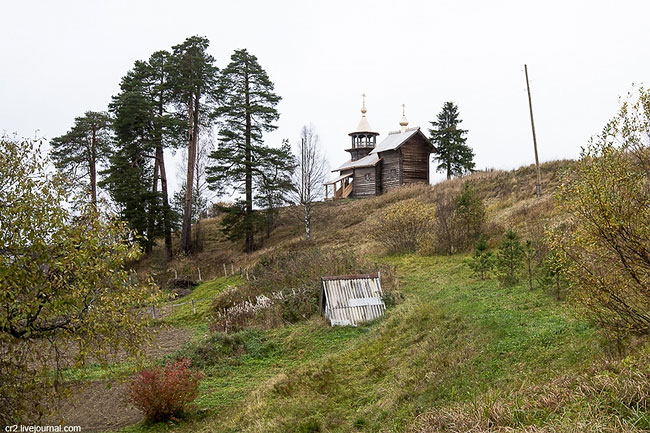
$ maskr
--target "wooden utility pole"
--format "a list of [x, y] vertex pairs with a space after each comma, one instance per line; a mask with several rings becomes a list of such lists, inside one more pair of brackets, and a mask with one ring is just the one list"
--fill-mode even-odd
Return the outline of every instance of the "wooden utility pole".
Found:
[[536, 136], [534, 122], [532, 106], [531, 94], [529, 84], [527, 66], [525, 63], [525, 72], [527, 89], [530, 115], [532, 131], [534, 147], [535, 158], [537, 175], [536, 188], [536, 194], [539, 198], [541, 195], [541, 177], [539, 165], [539, 161], [537, 147]]

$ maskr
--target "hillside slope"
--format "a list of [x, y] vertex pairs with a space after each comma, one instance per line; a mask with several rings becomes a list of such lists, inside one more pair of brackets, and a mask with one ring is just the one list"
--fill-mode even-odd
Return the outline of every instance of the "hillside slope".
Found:
[[[458, 195], [464, 182], [469, 182], [486, 204], [489, 234], [501, 233], [508, 228], [514, 228], [525, 234], [538, 231], [554, 214], [552, 193], [558, 185], [563, 172], [572, 165], [573, 161], [564, 160], [544, 163], [541, 167], [543, 195], [540, 199], [534, 195], [536, 174], [533, 165], [510, 171], [486, 171], [428, 186], [404, 187], [381, 196], [359, 200], [349, 199], [317, 203], [314, 209], [312, 227], [312, 245], [330, 248], [344, 248], [362, 254], [378, 252], [369, 233], [373, 222], [387, 206], [400, 201], [416, 198], [426, 203], [434, 204], [443, 197]], [[255, 239], [260, 248], [251, 255], [243, 254], [243, 245], [230, 243], [220, 231], [220, 218], [202, 220], [199, 229], [203, 237], [203, 248], [191, 257], [177, 257], [169, 263], [165, 263], [162, 245], [158, 245], [148, 257], [139, 264], [140, 270], [156, 272], [167, 278], [174, 276], [173, 271], [198, 278], [197, 266], [201, 268], [203, 280], [223, 275], [222, 265], [233, 263], [237, 268], [249, 266], [277, 250], [288, 250], [301, 243], [304, 235], [301, 210], [294, 205], [280, 210], [276, 226], [268, 239], [261, 236]]]
[[[206, 373], [194, 411], [178, 422], [150, 425], [141, 423], [123, 429], [127, 432], [444, 432], [595, 432], [610, 431], [633, 432], [650, 430], [650, 356], [642, 341], [624, 360], [617, 357], [595, 329], [571, 305], [538, 288], [532, 291], [522, 285], [502, 289], [495, 280], [479, 281], [472, 276], [463, 254], [448, 256], [385, 256], [370, 235], [374, 220], [392, 203], [413, 198], [432, 203], [456, 192], [469, 180], [487, 205], [488, 231], [495, 239], [504, 229], [514, 228], [526, 236], [539, 236], [544, 227], [558, 218], [550, 192], [558, 185], [560, 174], [571, 162], [563, 161], [543, 164], [543, 198], [534, 197], [535, 170], [532, 166], [509, 172], [485, 172], [427, 187], [405, 188], [377, 198], [321, 203], [316, 210], [312, 245], [395, 266], [403, 301], [389, 308], [385, 317], [363, 326], [331, 328], [318, 316], [281, 327], [247, 329], [227, 335], [208, 331], [209, 306], [201, 306], [195, 316], [186, 304], [163, 319], [162, 323], [190, 331], [193, 337], [174, 357], [188, 357]], [[226, 290], [234, 290], [246, 280], [236, 277], [219, 277], [224, 262], [246, 267], [278, 251], [298, 251], [305, 247], [296, 208], [283, 209], [276, 229], [255, 254], [246, 257], [222, 237], [216, 220], [203, 221], [204, 250], [190, 259], [178, 259], [167, 267], [189, 275], [200, 266], [204, 275], [218, 277], [196, 288], [189, 298], [215, 297]], [[158, 251], [140, 265], [169, 272], [159, 264]]]

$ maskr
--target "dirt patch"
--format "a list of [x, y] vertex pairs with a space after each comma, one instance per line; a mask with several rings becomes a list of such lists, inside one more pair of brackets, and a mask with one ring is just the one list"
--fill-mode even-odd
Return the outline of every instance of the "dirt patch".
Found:
[[96, 432], [110, 430], [116, 430], [138, 422], [143, 419], [142, 414], [126, 398], [127, 381], [118, 382], [96, 381], [76, 385], [71, 388], [72, 395], [58, 403], [58, 415], [53, 418], [53, 423], [62, 425], [81, 426], [83, 432]]
[[[144, 416], [127, 400], [126, 391], [130, 378], [120, 380], [102, 380], [71, 385], [71, 395], [53, 404], [56, 415], [49, 420], [48, 424], [59, 424], [77, 426], [81, 426], [83, 432], [96, 432], [110, 430], [117, 430], [142, 420]], [[154, 336], [152, 344], [145, 347], [144, 351], [147, 358], [157, 359], [174, 352], [179, 349], [190, 339], [191, 331], [183, 328], [162, 327], [153, 329]], [[125, 355], [119, 353], [117, 360], [127, 359]]]
[[145, 356], [151, 359], [156, 359], [174, 352], [179, 349], [190, 340], [192, 331], [185, 328], [179, 328], [167, 326], [152, 328], [153, 338], [152, 344], [148, 345], [144, 348]]

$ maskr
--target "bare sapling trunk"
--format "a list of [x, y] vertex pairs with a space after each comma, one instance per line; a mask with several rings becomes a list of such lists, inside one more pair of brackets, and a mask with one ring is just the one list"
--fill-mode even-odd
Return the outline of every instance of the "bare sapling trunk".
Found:
[[305, 233], [306, 239], [307, 241], [311, 240], [311, 204], [306, 204], [304, 205], [305, 217], [304, 215]]
[[91, 202], [95, 207], [97, 203], [97, 190], [96, 169], [97, 147], [97, 130], [93, 127], [92, 132], [89, 166], [90, 177], [91, 195]]

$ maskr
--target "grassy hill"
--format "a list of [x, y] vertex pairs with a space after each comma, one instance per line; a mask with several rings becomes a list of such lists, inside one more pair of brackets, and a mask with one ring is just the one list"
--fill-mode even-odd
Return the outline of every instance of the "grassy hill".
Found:
[[[432, 203], [459, 192], [463, 182], [470, 181], [486, 203], [488, 220], [487, 229], [494, 239], [507, 228], [513, 228], [526, 236], [539, 236], [545, 226], [558, 219], [550, 192], [558, 185], [560, 172], [572, 162], [562, 161], [543, 164], [543, 198], [534, 197], [535, 173], [534, 166], [508, 172], [485, 172], [427, 187], [406, 188], [377, 198], [322, 203], [316, 208], [312, 244], [324, 251], [338, 251], [395, 268], [402, 301], [390, 307], [384, 317], [360, 327], [331, 327], [317, 316], [280, 327], [259, 326], [228, 334], [209, 332], [210, 303], [197, 303], [197, 315], [188, 302], [158, 320], [158, 325], [187, 332], [182, 349], [168, 349], [166, 357], [189, 357], [205, 374], [195, 408], [185, 419], [151, 426], [142, 422], [123, 428], [124, 432], [493, 432], [633, 432], [650, 430], [648, 403], [650, 396], [650, 355], [644, 341], [636, 342], [622, 358], [567, 301], [559, 301], [539, 288], [532, 291], [525, 285], [502, 289], [495, 280], [476, 281], [466, 264], [467, 256], [385, 255], [370, 235], [374, 220], [392, 203], [413, 198]], [[300, 251], [305, 248], [298, 209], [287, 208], [281, 212], [277, 227], [259, 250], [248, 257], [223, 238], [218, 228], [218, 219], [201, 221], [205, 249], [194, 256], [163, 265], [159, 249], [140, 264], [141, 268], [157, 270], [161, 279], [173, 272], [195, 275], [199, 267], [205, 281], [183, 300], [206, 300], [245, 284], [238, 276], [222, 277], [224, 262], [246, 267], [279, 251]], [[135, 366], [120, 364], [109, 369], [97, 367], [71, 373], [71, 377], [87, 382], [99, 381], [120, 382], [134, 372]], [[151, 362], [165, 358], [158, 352]]]

